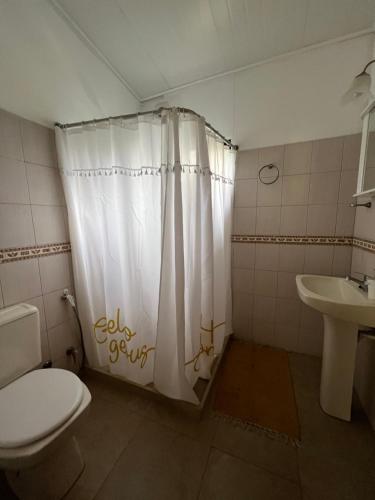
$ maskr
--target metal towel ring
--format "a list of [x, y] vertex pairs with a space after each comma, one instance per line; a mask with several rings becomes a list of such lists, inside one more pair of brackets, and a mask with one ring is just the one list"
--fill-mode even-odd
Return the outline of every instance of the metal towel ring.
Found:
[[[266, 185], [270, 185], [276, 182], [279, 178], [280, 174], [278, 166], [273, 164], [268, 164], [266, 165], [265, 165], [259, 170], [258, 175], [259, 179], [262, 183]], [[277, 172], [276, 177], [267, 182], [261, 176], [261, 172], [266, 168], [270, 169], [275, 168]]]

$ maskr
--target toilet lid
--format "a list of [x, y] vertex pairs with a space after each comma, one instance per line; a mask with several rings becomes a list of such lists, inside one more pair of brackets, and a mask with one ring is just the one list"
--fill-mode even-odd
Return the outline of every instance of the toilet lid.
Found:
[[0, 390], [0, 448], [13, 448], [23, 446], [36, 441], [49, 434], [68, 420], [81, 403], [83, 396], [83, 384], [75, 374], [66, 370], [53, 368], [35, 370], [17, 379]]

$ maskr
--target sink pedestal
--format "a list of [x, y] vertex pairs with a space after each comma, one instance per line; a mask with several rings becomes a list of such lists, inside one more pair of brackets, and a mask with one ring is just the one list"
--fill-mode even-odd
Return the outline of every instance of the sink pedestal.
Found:
[[337, 319], [324, 314], [324, 338], [322, 368], [320, 392], [320, 401], [322, 409], [328, 414], [347, 421], [351, 421], [351, 411], [353, 384], [356, 354], [358, 333], [358, 325]]

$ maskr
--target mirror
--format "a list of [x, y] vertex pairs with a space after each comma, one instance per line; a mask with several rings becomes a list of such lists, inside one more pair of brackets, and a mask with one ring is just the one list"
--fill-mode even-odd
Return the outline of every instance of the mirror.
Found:
[[369, 119], [367, 135], [367, 145], [366, 152], [364, 173], [363, 188], [364, 192], [375, 188], [375, 106], [369, 114]]
[[362, 115], [363, 119], [363, 126], [361, 148], [358, 177], [357, 192], [354, 196], [367, 195], [373, 194], [375, 197], [375, 100], [367, 107]]

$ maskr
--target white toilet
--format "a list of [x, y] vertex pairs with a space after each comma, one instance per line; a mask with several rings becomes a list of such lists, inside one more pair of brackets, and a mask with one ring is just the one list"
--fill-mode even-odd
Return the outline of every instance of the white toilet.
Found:
[[22, 500], [61, 499], [74, 483], [81, 473], [84, 467], [78, 444], [74, 436], [74, 431], [88, 411], [91, 399], [89, 390], [74, 373], [61, 369], [35, 369], [42, 362], [39, 313], [38, 309], [28, 304], [20, 304], [0, 310], [0, 468], [5, 470], [8, 481], [17, 496]]

